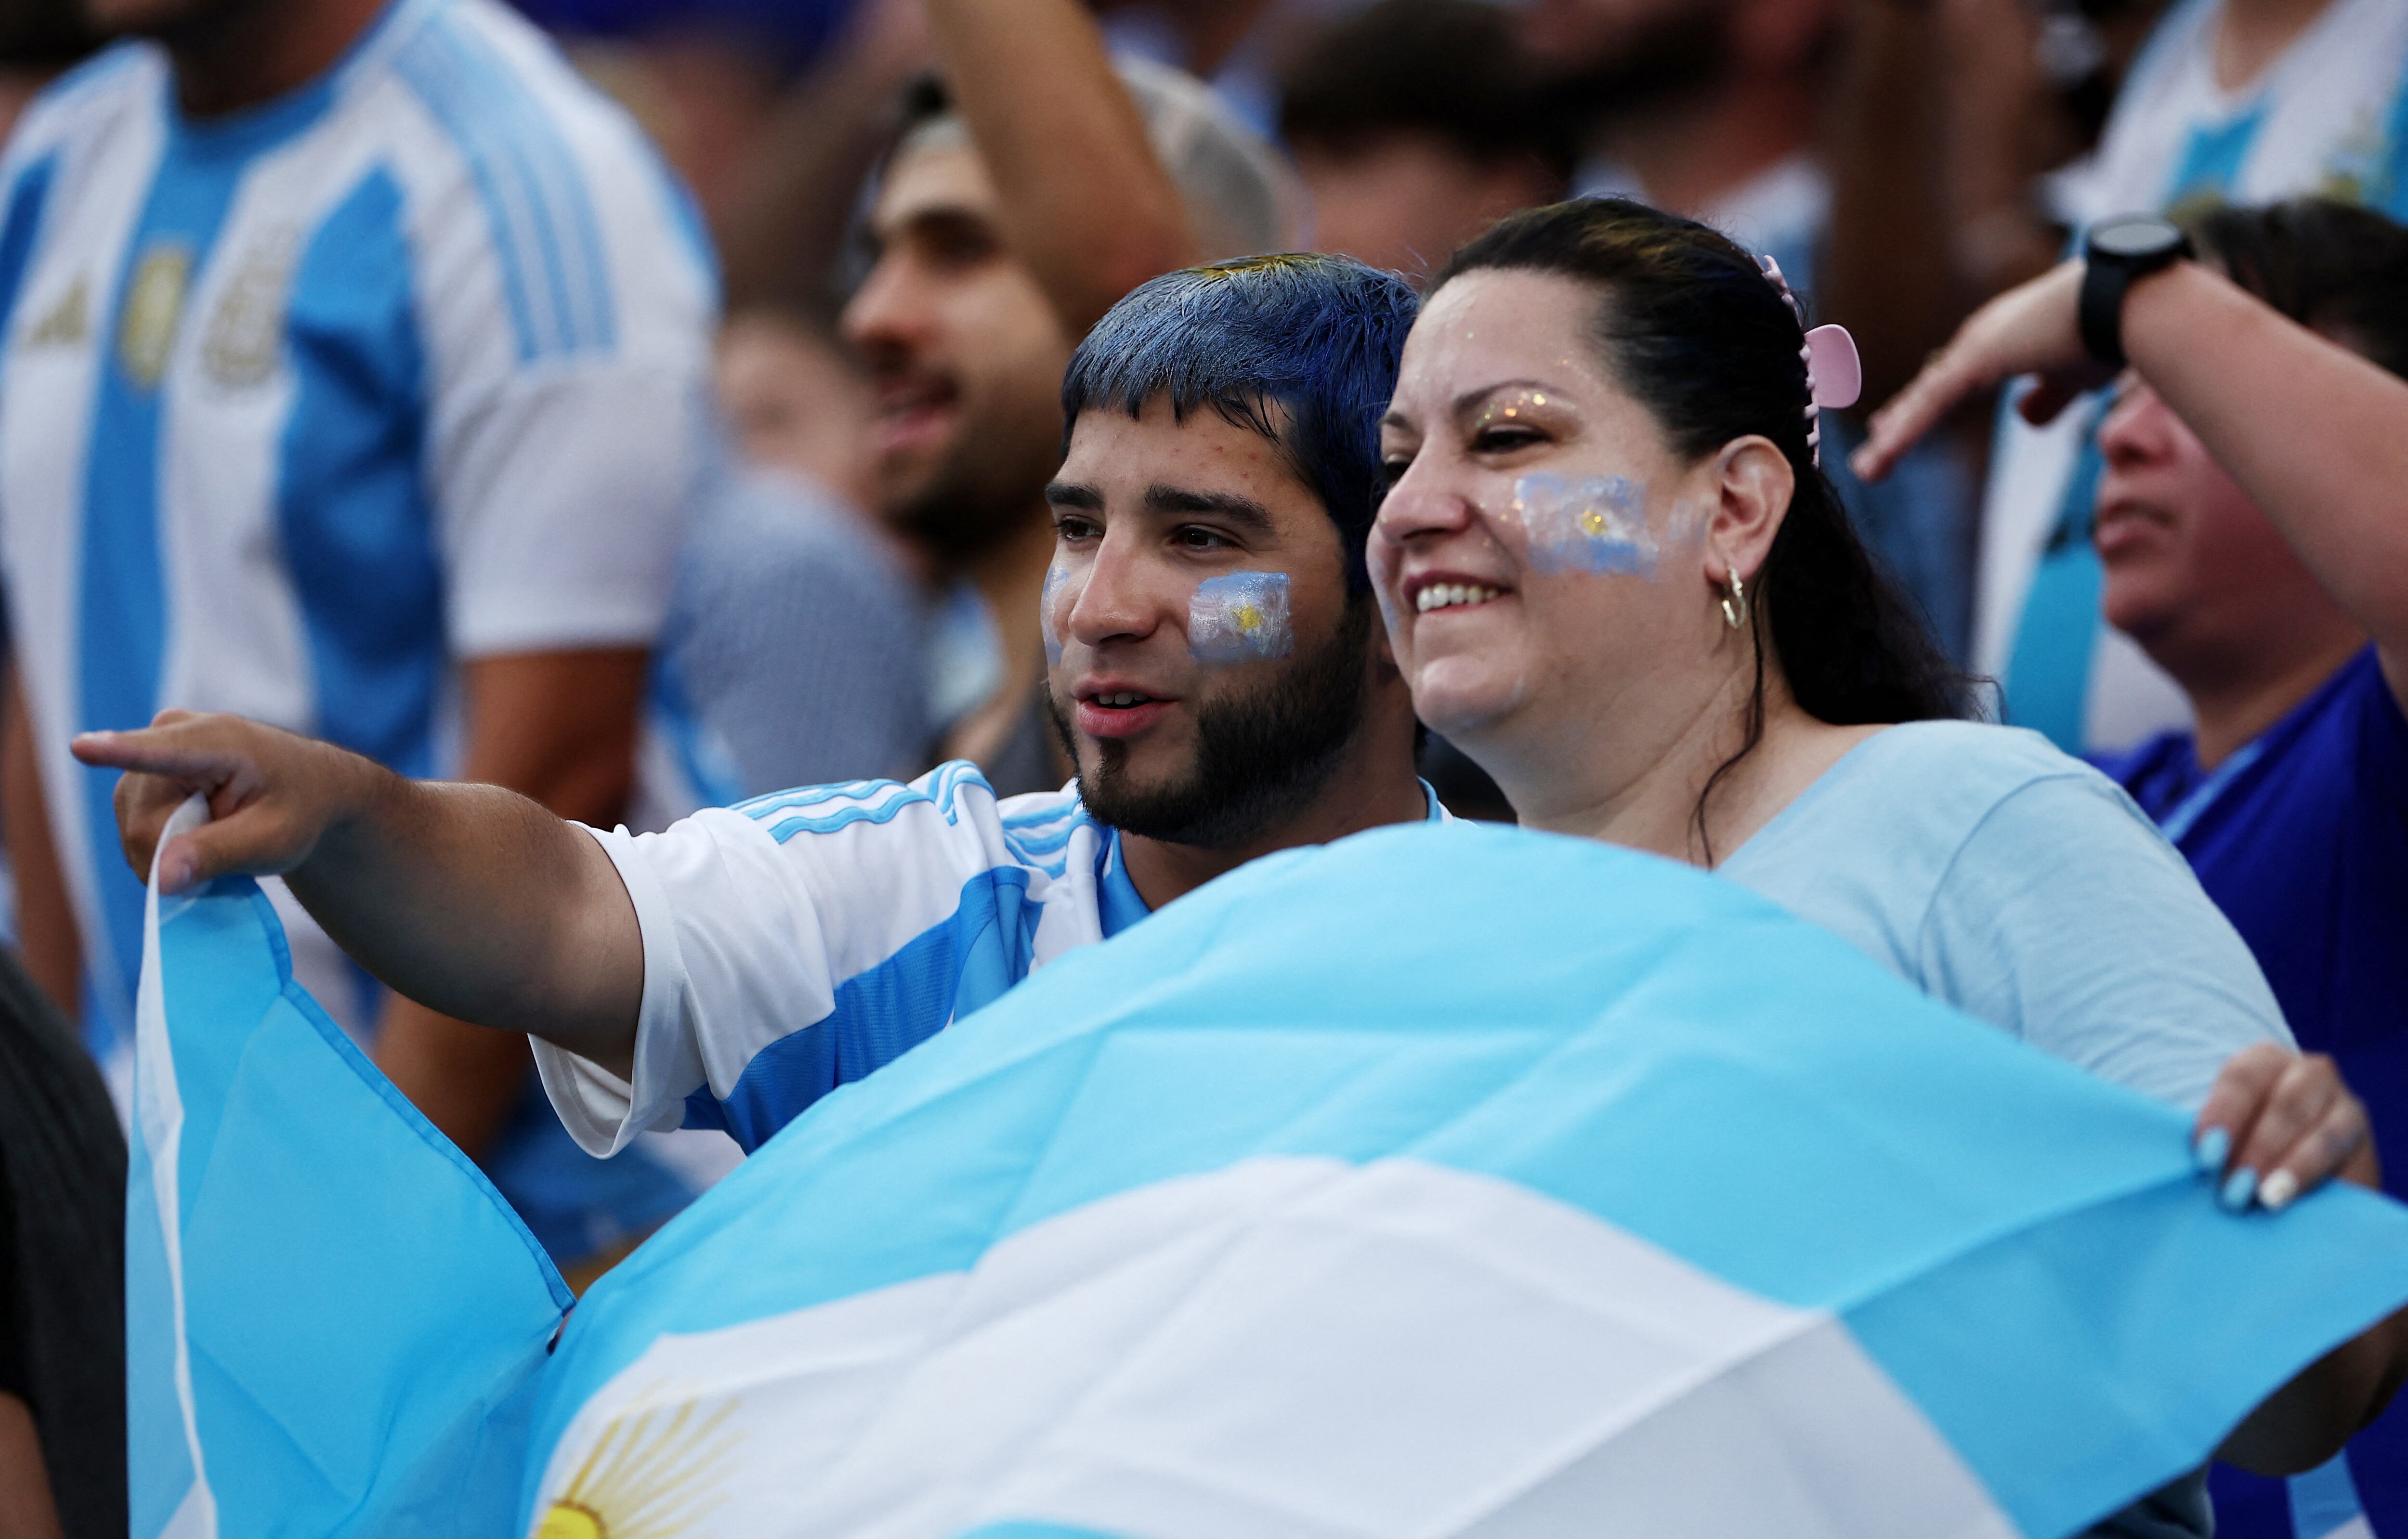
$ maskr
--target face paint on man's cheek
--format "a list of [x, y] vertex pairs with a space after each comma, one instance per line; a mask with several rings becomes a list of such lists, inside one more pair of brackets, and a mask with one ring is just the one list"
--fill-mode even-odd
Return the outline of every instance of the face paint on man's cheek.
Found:
[[1646, 484], [1622, 477], [1570, 477], [1552, 472], [1531, 472], [1514, 479], [1509, 513], [1524, 534], [1529, 565], [1538, 573], [1584, 572], [1595, 574], [1623, 573], [1653, 577], [1660, 549], [1646, 517]]
[[1058, 558], [1048, 569], [1040, 597], [1040, 625], [1048, 666], [1058, 664], [1063, 657], [1062, 621], [1068, 609], [1075, 607], [1079, 592], [1070, 589], [1070, 572]]
[[1200, 663], [1226, 664], [1284, 657], [1293, 650], [1289, 577], [1283, 573], [1240, 572], [1207, 578], [1197, 585], [1190, 604], [1188, 637], [1191, 653]]

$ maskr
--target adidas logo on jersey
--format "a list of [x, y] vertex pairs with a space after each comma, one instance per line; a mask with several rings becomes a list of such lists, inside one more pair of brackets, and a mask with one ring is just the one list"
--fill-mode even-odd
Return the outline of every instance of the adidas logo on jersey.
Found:
[[87, 280], [79, 274], [49, 312], [28, 331], [25, 340], [27, 346], [70, 346], [84, 342], [89, 333]]

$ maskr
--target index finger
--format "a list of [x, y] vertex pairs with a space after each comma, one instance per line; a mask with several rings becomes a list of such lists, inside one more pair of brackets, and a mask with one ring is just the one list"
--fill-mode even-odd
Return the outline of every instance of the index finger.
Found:
[[1851, 467], [1859, 477], [1870, 483], [1885, 477], [1904, 454], [1973, 390], [1971, 380], [1956, 362], [1954, 346], [1935, 356], [1894, 399], [1870, 418], [1867, 440], [1851, 459]]
[[180, 724], [123, 731], [97, 731], [79, 734], [70, 740], [70, 750], [79, 761], [93, 766], [152, 774], [180, 780], [199, 782], [226, 779], [238, 766], [238, 757], [225, 748], [199, 742]]

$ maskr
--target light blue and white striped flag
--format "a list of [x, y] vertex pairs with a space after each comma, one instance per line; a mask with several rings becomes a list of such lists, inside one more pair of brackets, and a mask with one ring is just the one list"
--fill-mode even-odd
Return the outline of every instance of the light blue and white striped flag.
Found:
[[[126, 1290], [131, 1533], [174, 1539], [282, 1535], [494, 1535], [507, 1531], [521, 1479], [531, 1396], [569, 1293], [538, 1244], [474, 1165], [406, 1101], [294, 980], [280, 922], [251, 880], [221, 880], [200, 896], [161, 899], [154, 880], [146, 911], [128, 1187]], [[179, 812], [169, 834], [203, 820], [197, 800]]]
[[[315, 1380], [287, 1350], [284, 1399], [185, 1403], [222, 1515], [233, 1512], [225, 1468], [307, 1484], [251, 1445], [299, 1438], [357, 1500], [352, 1527], [224, 1521], [224, 1532], [445, 1532], [405, 1498], [435, 1469], [463, 1473], [455, 1530], [573, 1539], [853, 1534], [1010, 1539], [1598, 1534], [1937, 1536], [2064, 1535], [2199, 1463], [2249, 1406], [2331, 1345], [2408, 1300], [2408, 1213], [2358, 1191], [2320, 1191], [2280, 1218], [2224, 1214], [2188, 1161], [2184, 1119], [1938, 1008], [1843, 946], [1727, 883], [1640, 855], [1525, 833], [1457, 825], [1391, 830], [1258, 862], [1029, 982], [868, 1080], [828, 1097], [591, 1290], [547, 1360], [552, 1280], [465, 1166], [356, 1151], [417, 1125], [335, 1035], [285, 1024], [289, 983], [262, 1012], [200, 976], [256, 972], [268, 910], [224, 891], [165, 919], [157, 939], [189, 1157], [202, 1125], [184, 1033], [250, 1035], [239, 1076], [272, 1078], [275, 1105], [209, 1117], [212, 1173], [239, 1136], [252, 1206], [308, 1202], [306, 1221], [137, 1202], [131, 1220], [180, 1233], [192, 1358], [247, 1359], [262, 1311], [197, 1287], [198, 1269], [344, 1278], [272, 1294], [309, 1338], [345, 1344]], [[162, 1492], [188, 1469], [153, 1437], [136, 1450]], [[510, 1503], [484, 1480], [508, 1449], [523, 1473]], [[450, 1218], [399, 1190], [405, 1180], [449, 1186]]]

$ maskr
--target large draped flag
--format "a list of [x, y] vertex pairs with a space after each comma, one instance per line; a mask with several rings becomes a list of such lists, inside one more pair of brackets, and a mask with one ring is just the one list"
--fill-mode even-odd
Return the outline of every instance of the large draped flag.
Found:
[[2226, 1214], [2188, 1161], [2185, 1119], [1942, 1009], [1830, 938], [1718, 878], [1594, 844], [1463, 825], [1393, 829], [1254, 863], [1029, 982], [799, 1119], [589, 1290], [547, 1354], [562, 1290], [491, 1192], [292, 988], [267, 905], [241, 881], [155, 916], [146, 982], [135, 1233], [137, 1534], [510, 1533], [551, 1539], [862, 1535], [994, 1539], [1651, 1534], [1964, 1538], [2067, 1534], [2201, 1462], [2244, 1412], [2308, 1361], [2408, 1300], [2408, 1213], [2362, 1191], [2325, 1190], [2279, 1216]]

